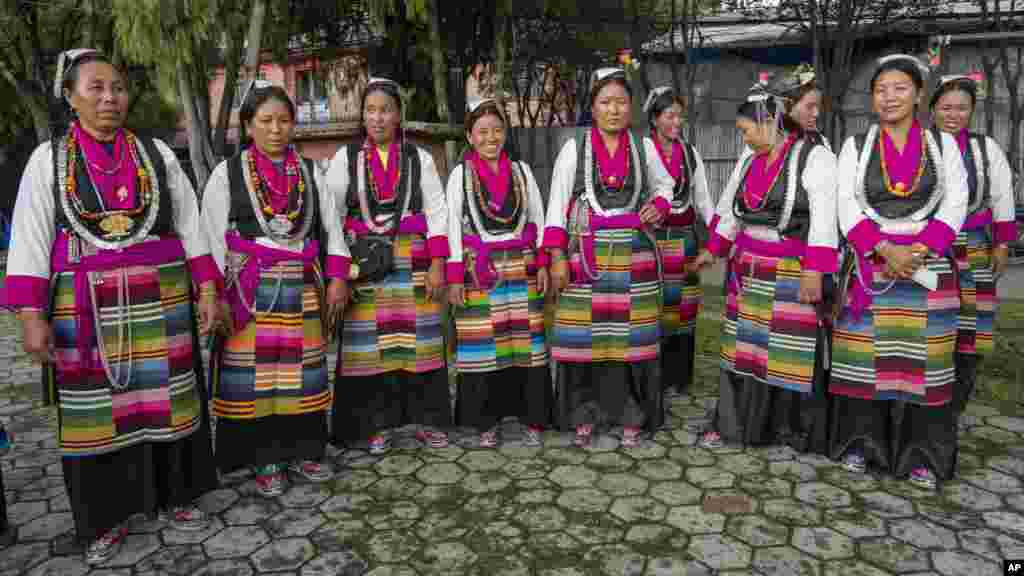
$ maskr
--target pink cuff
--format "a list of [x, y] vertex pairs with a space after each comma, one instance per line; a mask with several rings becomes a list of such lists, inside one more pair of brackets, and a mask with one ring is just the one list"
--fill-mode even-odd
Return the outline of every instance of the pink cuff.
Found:
[[663, 217], [667, 215], [671, 210], [671, 203], [663, 197], [659, 196], [654, 199], [654, 206]]
[[838, 268], [838, 251], [832, 247], [814, 246], [807, 246], [802, 259], [801, 265], [804, 270], [814, 271], [829, 274], [833, 274], [837, 272]]
[[348, 280], [351, 266], [351, 258], [337, 255], [328, 255], [326, 261], [326, 267], [325, 274], [328, 278]]
[[49, 294], [50, 284], [47, 279], [34, 276], [22, 275], [14, 275], [6, 277], [0, 298], [0, 307], [16, 311], [26, 307], [40, 310], [46, 310], [49, 306]]
[[224, 290], [224, 277], [217, 267], [212, 255], [208, 254], [194, 258], [188, 260], [188, 265], [191, 276], [198, 293], [198, 287], [208, 282], [213, 281], [219, 294]]
[[943, 254], [952, 244], [956, 236], [956, 232], [945, 223], [933, 218], [917, 236], [917, 240], [930, 248], [934, 253]]
[[847, 236], [848, 241], [854, 246], [858, 253], [863, 254], [867, 254], [873, 251], [878, 243], [882, 241], [882, 236], [879, 228], [877, 224], [868, 218], [864, 218], [850, 230]]
[[446, 262], [446, 276], [448, 284], [465, 284], [465, 266], [463, 262], [459, 261], [460, 262]]
[[716, 231], [714, 231], [710, 234], [707, 246], [708, 251], [717, 257], [723, 257], [728, 254], [732, 246], [733, 242], [721, 235]]
[[1004, 222], [995, 222], [993, 225], [993, 244], [998, 245], [1013, 242], [1017, 236], [1017, 225], [1015, 221], [1006, 221]]
[[435, 236], [427, 240], [428, 250], [431, 258], [447, 258], [450, 254], [447, 237], [443, 235]]
[[535, 260], [535, 264], [537, 269], [549, 267], [550, 260], [550, 256], [547, 251], [541, 250], [536, 252]]
[[545, 229], [542, 248], [547, 249], [560, 249], [565, 250], [568, 245], [568, 236], [564, 228], [558, 227], [550, 226]]

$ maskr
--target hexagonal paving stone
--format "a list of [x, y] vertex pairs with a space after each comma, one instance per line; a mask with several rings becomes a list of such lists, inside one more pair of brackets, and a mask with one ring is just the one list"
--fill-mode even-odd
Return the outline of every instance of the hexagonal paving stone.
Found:
[[974, 576], [998, 576], [1003, 573], [1001, 566], [993, 562], [965, 552], [946, 551], [932, 553], [932, 559], [935, 569], [941, 574], [948, 576], [957, 576], [967, 574]]
[[251, 576], [254, 572], [246, 559], [233, 558], [235, 559], [224, 559], [211, 562], [200, 568], [196, 571], [194, 576]]
[[294, 508], [310, 508], [318, 506], [332, 495], [331, 491], [326, 484], [318, 483], [304, 483], [291, 486], [286, 493], [279, 497], [278, 500], [283, 506]]
[[1024, 536], [1024, 515], [1005, 511], [997, 511], [993, 512], [988, 512], [983, 515], [985, 523], [998, 530], [1003, 530], [1019, 536]]
[[611, 497], [600, 491], [595, 489], [577, 489], [575, 490], [567, 490], [559, 497], [557, 503], [564, 508], [570, 511], [588, 513], [596, 513], [606, 511], [611, 501]]
[[644, 576], [712, 576], [712, 571], [707, 567], [687, 558], [685, 553], [681, 553], [681, 557], [671, 557], [649, 558]]
[[[365, 574], [367, 569], [367, 564], [350, 551], [341, 551], [318, 555], [302, 568], [301, 576], [361, 576]], [[404, 572], [392, 571], [386, 573], [396, 576]], [[415, 572], [409, 569], [404, 574], [415, 576]], [[378, 569], [372, 573], [376, 574], [385, 574]], [[398, 570], [397, 566], [389, 568], [393, 570]]]
[[889, 573], [871, 565], [860, 561], [853, 562], [851, 563], [848, 559], [826, 563], [824, 572], [824, 576], [888, 576]]
[[415, 570], [407, 566], [393, 566], [381, 566], [365, 574], [365, 576], [418, 576]]
[[320, 509], [328, 518], [335, 519], [351, 519], [354, 514], [365, 513], [375, 505], [374, 500], [370, 496], [363, 494], [359, 494], [351, 495], [346, 494], [333, 497], [321, 504]]
[[207, 493], [200, 497], [197, 503], [198, 507], [208, 514], [219, 514], [231, 507], [240, 497], [236, 490], [227, 488], [221, 488]]
[[872, 537], [880, 537], [888, 535], [887, 521], [875, 515], [858, 508], [841, 508], [825, 510], [824, 524], [848, 536], [858, 539]]
[[51, 559], [37, 566], [28, 572], [28, 576], [83, 576], [89, 571], [89, 567], [85, 564], [81, 558], [75, 557], [62, 557]]
[[384, 478], [370, 486], [368, 490], [371, 494], [379, 500], [405, 499], [414, 497], [424, 490], [425, 486], [415, 476], [400, 476], [396, 477], [388, 477]]
[[655, 460], [646, 460], [642, 461], [637, 465], [636, 474], [650, 480], [673, 480], [678, 479], [682, 476], [683, 472], [682, 468], [673, 461], [665, 459], [657, 459]]
[[645, 558], [624, 545], [616, 545], [614, 546], [598, 547], [593, 549], [584, 556], [584, 561], [596, 564], [601, 569], [600, 574], [607, 576], [619, 576], [624, 575], [633, 576], [641, 573]]
[[706, 489], [728, 488], [733, 486], [736, 476], [730, 472], [716, 468], [689, 468], [685, 471], [687, 480], [696, 485]]
[[223, 518], [228, 525], [248, 525], [260, 523], [280, 512], [281, 506], [274, 500], [258, 497], [248, 497], [240, 500], [223, 514]]
[[755, 550], [753, 559], [752, 567], [765, 574], [783, 574], [797, 576], [820, 576], [821, 572], [820, 566], [817, 560], [789, 546], [781, 546]]
[[7, 507], [7, 520], [11, 526], [19, 526], [35, 519], [47, 513], [48, 507], [48, 503], [44, 501], [29, 501], [27, 502], [18, 502]]
[[972, 429], [968, 437], [981, 438], [993, 443], [1006, 446], [1015, 445], [1020, 442], [1020, 436], [1016, 434], [997, 427], [989, 426], [980, 426]]
[[16, 545], [0, 549], [0, 576], [16, 576], [42, 562], [49, 557], [50, 546], [49, 542], [28, 543], [20, 542]]
[[1002, 507], [1002, 503], [997, 495], [964, 482], [952, 482], [943, 487], [942, 496], [943, 499], [952, 503], [961, 508], [969, 510], [983, 511], [997, 509]]
[[210, 523], [205, 530], [197, 531], [180, 531], [166, 525], [162, 531], [163, 541], [168, 545], [172, 546], [190, 544], [199, 544], [203, 542], [211, 536], [222, 530], [225, 526], [218, 516], [212, 516]]
[[424, 570], [429, 570], [444, 573], [454, 574], [465, 573], [468, 569], [477, 559], [477, 554], [460, 542], [443, 542], [424, 549], [423, 554], [425, 560], [421, 562], [414, 561], [414, 565]]
[[762, 473], [766, 466], [766, 462], [749, 453], [723, 455], [718, 461], [717, 466], [741, 476], [748, 476]]
[[881, 538], [859, 542], [860, 557], [866, 561], [893, 572], [923, 571], [929, 569], [929, 562], [927, 553], [897, 540], [889, 538]]
[[566, 523], [566, 518], [564, 513], [557, 507], [548, 505], [534, 506], [527, 507], [522, 510], [518, 519], [525, 526], [532, 531], [538, 532], [558, 530], [563, 528]]
[[639, 495], [645, 492], [648, 487], [648, 481], [635, 475], [622, 473], [623, 474], [601, 474], [597, 483], [598, 488], [613, 496], [622, 496]]
[[897, 518], [914, 516], [914, 508], [911, 502], [903, 498], [884, 492], [870, 492], [861, 494], [860, 497], [863, 506], [870, 511], [884, 518]]
[[1007, 536], [988, 529], [978, 529], [974, 530], [962, 531], [958, 533], [963, 550], [985, 558], [996, 558], [1000, 556], [1007, 558], [1018, 558], [1024, 555], [1024, 542], [1013, 539]]
[[582, 543], [592, 545], [620, 542], [624, 538], [625, 529], [620, 526], [617, 519], [607, 515], [592, 515], [593, 521], [582, 523], [575, 522], [566, 526], [565, 531]]
[[226, 528], [206, 541], [203, 545], [207, 555], [214, 559], [247, 556], [269, 541], [269, 537], [263, 529], [257, 526], [240, 526]]
[[890, 532], [893, 537], [920, 548], [931, 549], [955, 549], [958, 545], [956, 537], [952, 531], [935, 524], [919, 518], [899, 520], [890, 522]]
[[458, 462], [468, 470], [478, 472], [499, 470], [507, 463], [507, 459], [499, 452], [490, 450], [475, 450], [467, 453], [460, 458]]
[[771, 500], [763, 502], [763, 508], [764, 514], [784, 524], [807, 526], [812, 526], [820, 523], [821, 519], [821, 511], [816, 507], [805, 504], [792, 499], [783, 499]]
[[851, 503], [851, 496], [847, 491], [827, 483], [819, 482], [813, 482], [796, 485], [796, 498], [806, 503], [826, 508], [835, 508], [849, 506]]
[[428, 542], [451, 538], [459, 539], [465, 536], [471, 527], [462, 514], [437, 511], [426, 513], [422, 519], [416, 524], [415, 531], [420, 538]]
[[547, 462], [538, 458], [534, 459], [519, 459], [508, 462], [501, 470], [511, 478], [518, 480], [543, 478], [549, 473], [550, 467]]
[[376, 530], [383, 530], [397, 528], [407, 528], [420, 518], [422, 512], [418, 505], [411, 501], [395, 501], [372, 511], [363, 518]]
[[657, 521], [662, 520], [665, 516], [667, 509], [665, 505], [649, 497], [627, 497], [617, 499], [612, 505], [610, 512], [621, 519], [626, 522], [634, 522], [642, 520], [653, 521]]
[[559, 464], [565, 464], [576, 465], [581, 464], [587, 460], [587, 453], [576, 448], [551, 448], [545, 450], [541, 453], [541, 457], [546, 460]]
[[697, 503], [701, 501], [703, 492], [698, 488], [686, 482], [680, 481], [672, 481], [668, 482], [659, 482], [650, 487], [650, 496], [655, 499], [669, 506], [678, 506]]
[[477, 494], [496, 492], [503, 490], [511, 483], [511, 479], [505, 474], [501, 472], [489, 471], [491, 472], [474, 472], [465, 477], [461, 482], [461, 486], [470, 492]]
[[741, 477], [739, 484], [739, 488], [757, 498], [781, 498], [791, 496], [793, 489], [793, 485], [790, 481], [765, 475], [754, 475], [756, 476]]
[[633, 459], [619, 452], [609, 452], [605, 453], [594, 454], [586, 460], [587, 467], [599, 470], [613, 472], [620, 472], [629, 469], [635, 462]]
[[129, 567], [137, 565], [140, 561], [161, 548], [161, 543], [159, 537], [154, 534], [142, 534], [138, 535], [128, 535], [125, 539], [120, 549], [116, 555], [101, 566], [108, 567]]
[[658, 543], [667, 540], [675, 532], [667, 526], [659, 524], [638, 524], [631, 527], [626, 534], [625, 539], [627, 542], [648, 544]]
[[515, 501], [520, 504], [538, 504], [549, 503], [555, 500], [558, 495], [557, 491], [545, 489], [540, 489], [536, 490], [528, 490], [517, 493], [515, 497]]
[[698, 560], [715, 570], [736, 569], [746, 568], [751, 563], [751, 549], [746, 545], [728, 536], [714, 535], [696, 536], [692, 538], [688, 547], [689, 553]]
[[1005, 430], [1017, 433], [1024, 433], [1024, 418], [1000, 416], [994, 416], [986, 419], [988, 424]]
[[267, 521], [266, 527], [270, 534], [275, 538], [307, 536], [326, 523], [326, 518], [317, 510], [287, 509]]
[[581, 466], [558, 466], [548, 475], [548, 479], [565, 488], [579, 488], [590, 487], [594, 485], [598, 479], [597, 472]]
[[665, 522], [688, 534], [699, 534], [722, 533], [725, 527], [726, 516], [722, 514], [705, 512], [701, 506], [682, 506], [672, 508], [669, 512]]
[[29, 522], [18, 528], [18, 535], [19, 541], [29, 541], [38, 540], [49, 541], [60, 535], [74, 530], [74, 523], [71, 513], [57, 513], [43, 516]]
[[711, 466], [715, 464], [716, 460], [715, 456], [708, 451], [694, 446], [680, 447], [672, 448], [669, 453], [669, 458], [682, 463], [687, 466]]
[[376, 471], [383, 476], [402, 476], [411, 474], [423, 466], [423, 462], [419, 459], [413, 456], [402, 454], [394, 454], [386, 457], [375, 464]]
[[826, 527], [818, 527], [810, 528], [802, 527], [794, 530], [792, 542], [795, 547], [819, 559], [828, 560], [850, 557], [854, 555], [855, 549], [853, 540], [842, 534]]
[[1015, 475], [1019, 477], [1024, 475], [1024, 458], [1020, 458], [1008, 455], [992, 457], [987, 462], [989, 466], [1003, 472]]
[[526, 530], [507, 520], [499, 520], [475, 527], [469, 541], [470, 547], [481, 557], [505, 558], [516, 555], [523, 544], [528, 534]]
[[259, 572], [276, 572], [297, 569], [314, 556], [316, 552], [313, 545], [307, 538], [286, 538], [274, 541], [259, 549], [252, 555], [251, 560]]
[[408, 561], [422, 546], [422, 542], [412, 533], [404, 530], [392, 530], [390, 531], [376, 531], [366, 540], [366, 547], [371, 558], [367, 559], [383, 563], [399, 563]]
[[538, 565], [542, 565], [552, 560], [559, 560], [565, 557], [572, 551], [578, 550], [581, 546], [580, 542], [568, 534], [561, 532], [541, 532], [528, 535], [526, 546]]
[[742, 515], [730, 518], [726, 529], [727, 533], [754, 547], [775, 546], [781, 546], [787, 544], [789, 540], [789, 529], [785, 526], [758, 515]]
[[640, 446], [633, 448], [626, 449], [629, 456], [635, 459], [641, 460], [648, 459], [662, 459], [667, 452], [666, 447], [656, 443], [648, 441], [644, 441]]
[[207, 561], [201, 546], [194, 545], [164, 547], [143, 560], [135, 567], [140, 574], [156, 573], [171, 576], [188, 576], [194, 572]]
[[960, 479], [990, 492], [1001, 494], [1007, 494], [1018, 493], [1022, 491], [1022, 485], [1021, 480], [994, 470], [984, 468], [980, 468], [960, 474]]
[[[355, 470], [346, 468], [338, 472], [335, 477], [330, 483], [337, 491], [358, 491], [363, 489], [377, 481], [379, 477], [372, 470]], [[422, 477], [423, 472], [428, 466], [419, 471], [418, 477]]]
[[807, 482], [816, 480], [818, 475], [815, 467], [805, 463], [793, 460], [793, 461], [770, 462], [769, 467], [769, 474], [780, 477], [788, 480], [800, 482]]

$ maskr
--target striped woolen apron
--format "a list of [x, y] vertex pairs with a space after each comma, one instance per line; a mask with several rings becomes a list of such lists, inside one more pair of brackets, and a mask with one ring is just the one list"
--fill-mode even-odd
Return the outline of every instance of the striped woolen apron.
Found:
[[697, 257], [698, 243], [695, 228], [692, 223], [692, 210], [689, 224], [671, 225], [656, 229], [655, 234], [662, 259], [663, 279], [663, 299], [661, 317], [662, 337], [690, 335], [694, 333], [702, 300], [701, 295], [700, 274], [684, 274], [684, 265]]
[[957, 321], [958, 334], [957, 341], [957, 352], [966, 354], [987, 355], [993, 351], [994, 321], [997, 309], [996, 284], [992, 268], [992, 242], [989, 229], [983, 226], [971, 229], [966, 227], [958, 233], [953, 246], [953, 252], [959, 271], [961, 306]]
[[[882, 400], [897, 400], [926, 405], [943, 405], [951, 399], [955, 373], [953, 361], [960, 301], [958, 296], [956, 271], [948, 258], [929, 255], [924, 266], [939, 275], [938, 289], [931, 291], [911, 280], [896, 280], [885, 293], [873, 295], [871, 304], [858, 315], [847, 308], [837, 321], [833, 339], [830, 393], [856, 398]], [[885, 289], [892, 282], [884, 274], [884, 262], [874, 262], [872, 290], [877, 293]]]
[[[201, 424], [201, 404], [196, 379], [193, 343], [194, 316], [189, 274], [180, 241], [173, 239], [146, 241], [123, 251], [126, 258], [137, 252], [147, 258], [165, 249], [176, 253], [161, 263], [151, 262], [112, 267], [91, 273], [92, 279], [80, 284], [66, 261], [54, 264], [52, 318], [56, 363], [52, 386], [56, 387], [60, 425], [59, 446], [63, 456], [94, 456], [145, 442], [171, 442], [192, 434]], [[122, 389], [115, 389], [101, 361], [99, 342], [103, 345], [110, 373]], [[91, 297], [92, 312], [83, 318], [75, 307]], [[96, 248], [85, 246], [82, 262], [99, 253]], [[58, 243], [54, 257], [66, 256], [66, 243]], [[88, 366], [80, 366], [84, 348]], [[91, 323], [84, 331], [83, 322]]]
[[[321, 311], [322, 301], [319, 265], [315, 262], [306, 263], [299, 260], [290, 260], [277, 263], [261, 271], [255, 293], [255, 313], [245, 326], [231, 335], [224, 343], [219, 353], [211, 356], [211, 381], [213, 385], [212, 413], [220, 418], [244, 420], [275, 416], [306, 414], [326, 410], [332, 399], [328, 383], [326, 348]], [[247, 256], [243, 253], [228, 251], [228, 259], [236, 263]]]
[[339, 370], [341, 376], [369, 376], [398, 371], [421, 373], [444, 368], [444, 349], [441, 323], [442, 303], [426, 299], [425, 278], [430, 266], [430, 259], [425, 236], [419, 233], [399, 233], [394, 240], [394, 270], [380, 282], [353, 284], [354, 300], [345, 311]]
[[[799, 291], [802, 273], [800, 257], [795, 255], [793, 242], [770, 243], [747, 240], [741, 236], [737, 242], [737, 253], [731, 267], [732, 277], [726, 282], [735, 283], [727, 295], [721, 343], [721, 368], [740, 376], [751, 377], [759, 382], [802, 393], [810, 393], [812, 389], [818, 321], [816, 306], [799, 302]], [[740, 249], [748, 241], [757, 245]]]
[[570, 260], [573, 280], [560, 296], [555, 315], [552, 337], [552, 357], [561, 362], [634, 362], [658, 359], [660, 347], [659, 307], [662, 296], [655, 248], [646, 234], [639, 230], [626, 228], [593, 231], [594, 270], [602, 277], [596, 280], [585, 277], [582, 268], [583, 251], [575, 251]]

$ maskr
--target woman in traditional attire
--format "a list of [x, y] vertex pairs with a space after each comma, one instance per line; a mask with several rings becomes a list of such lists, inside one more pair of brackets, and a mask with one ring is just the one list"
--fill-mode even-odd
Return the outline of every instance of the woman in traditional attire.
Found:
[[602, 68], [595, 73], [590, 96], [595, 126], [577, 131], [576, 137], [567, 141], [557, 157], [553, 172], [543, 246], [550, 253], [552, 287], [555, 291], [556, 304], [551, 353], [557, 364], [557, 422], [561, 427], [575, 426], [577, 446], [590, 445], [595, 424], [623, 425], [622, 444], [627, 447], [638, 445], [643, 426], [652, 432], [662, 424], [664, 418], [659, 354], [660, 344], [659, 312], [662, 280], [653, 227], [670, 211], [674, 181], [659, 161], [646, 162], [644, 144], [635, 140], [629, 130], [631, 119], [631, 93], [623, 69]]
[[512, 161], [504, 150], [507, 123], [496, 99], [486, 99], [470, 102], [465, 120], [466, 134], [471, 147], [463, 162], [452, 170], [447, 183], [449, 257], [447, 265], [448, 296], [453, 307], [456, 331], [456, 362], [458, 377], [455, 423], [480, 430], [480, 447], [496, 447], [499, 441], [496, 428], [504, 416], [516, 416], [525, 427], [524, 444], [541, 445], [541, 434], [550, 421], [553, 400], [544, 322], [544, 299], [548, 284], [546, 253], [538, 250], [538, 235], [544, 228], [544, 205], [530, 166], [520, 161]]
[[257, 492], [268, 498], [283, 494], [285, 469], [306, 481], [321, 482], [333, 476], [328, 465], [322, 462], [328, 434], [326, 411], [331, 404], [326, 357], [328, 318], [323, 272], [319, 260], [322, 245], [332, 257], [346, 256], [333, 201], [312, 162], [299, 156], [292, 143], [296, 109], [284, 89], [265, 82], [251, 84], [238, 115], [252, 141], [238, 154], [218, 164], [208, 180], [203, 197], [203, 219], [214, 259], [226, 278], [222, 334], [214, 342], [210, 366], [214, 414], [217, 418], [216, 459], [222, 473], [243, 467], [255, 467]]
[[953, 252], [959, 268], [961, 305], [959, 317], [956, 358], [957, 380], [954, 395], [956, 411], [962, 411], [976, 387], [978, 362], [993, 350], [993, 330], [997, 305], [996, 282], [1008, 264], [1008, 243], [1016, 239], [1015, 208], [1011, 168], [1002, 149], [992, 138], [968, 131], [978, 96], [978, 78], [969, 76], [948, 76], [942, 78], [930, 101], [934, 124], [939, 129], [954, 136], [963, 159], [969, 189], [967, 217], [953, 244]]
[[333, 412], [333, 440], [350, 443], [368, 439], [371, 453], [385, 453], [391, 444], [386, 430], [410, 424], [422, 425], [418, 438], [431, 447], [445, 447], [448, 441], [445, 429], [452, 424], [451, 408], [441, 320], [445, 298], [444, 279], [445, 261], [448, 256], [448, 213], [442, 183], [430, 153], [406, 140], [400, 131], [403, 105], [398, 84], [388, 79], [370, 78], [363, 99], [364, 138], [355, 145], [343, 146], [332, 159], [327, 177], [353, 258], [342, 260], [341, 271], [350, 279], [352, 303], [345, 308], [336, 378], [338, 391]]
[[871, 463], [924, 487], [935, 488], [937, 478], [951, 479], [956, 465], [957, 443], [953, 394], [957, 314], [959, 307], [957, 268], [951, 254], [952, 244], [965, 219], [968, 191], [960, 151], [952, 135], [923, 130], [915, 117], [923, 92], [927, 68], [911, 55], [891, 55], [879, 60], [870, 83], [878, 123], [863, 134], [848, 138], [841, 151], [838, 169], [839, 224], [851, 250], [838, 277], [837, 301], [841, 308], [834, 335], [830, 390], [832, 395], [831, 452], [850, 471], [861, 472]]
[[715, 207], [709, 192], [703, 159], [692, 145], [683, 139], [681, 130], [686, 109], [685, 101], [667, 85], [651, 90], [644, 107], [652, 134], [644, 139], [647, 162], [659, 162], [674, 180], [671, 210], [655, 233], [662, 261], [663, 281], [663, 300], [661, 314], [661, 361], [663, 388], [670, 394], [681, 394], [688, 390], [694, 379], [696, 344], [695, 333], [701, 302], [700, 272], [692, 266], [699, 252], [699, 245], [713, 216]]
[[55, 95], [69, 103], [75, 118], [65, 132], [38, 147], [30, 158], [18, 191], [4, 297], [6, 306], [18, 311], [23, 327], [25, 351], [44, 366], [48, 397], [58, 405], [63, 474], [78, 538], [89, 543], [84, 557], [89, 564], [103, 563], [117, 553], [126, 532], [122, 523], [135, 514], [160, 511], [176, 529], [201, 530], [209, 523], [207, 517], [190, 503], [204, 492], [216, 487], [198, 335], [211, 329], [216, 315], [216, 286], [220, 279], [201, 226], [195, 192], [172, 151], [161, 141], [139, 137], [122, 127], [130, 101], [122, 73], [95, 49], [64, 52], [59, 59]]
[[733, 250], [721, 343], [721, 391], [712, 427], [702, 435], [701, 445], [715, 449], [725, 439], [751, 445], [786, 443], [801, 451], [826, 448], [814, 426], [815, 420], [825, 415], [824, 398], [822, 373], [822, 349], [825, 334], [820, 329], [823, 274], [834, 272], [837, 265], [837, 231], [835, 205], [835, 158], [827, 149], [804, 137], [802, 128], [785, 113], [785, 100], [768, 90], [764, 82], [757, 83], [738, 110], [736, 123], [748, 147], [738, 162], [718, 204], [707, 248], [696, 260], [699, 268]]
[[784, 99], [784, 106], [787, 114], [801, 129], [804, 137], [816, 144], [822, 145], [831, 151], [830, 145], [827, 139], [819, 132], [818, 121], [821, 105], [821, 93], [816, 81], [816, 73], [812, 66], [804, 64], [799, 66], [787, 74], [780, 77], [778, 81], [774, 83], [773, 90]]

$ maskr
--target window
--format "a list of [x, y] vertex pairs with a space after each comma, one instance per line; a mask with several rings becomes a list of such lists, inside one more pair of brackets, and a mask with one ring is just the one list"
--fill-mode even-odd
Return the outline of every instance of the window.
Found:
[[296, 100], [299, 104], [304, 102], [316, 103], [326, 98], [326, 84], [324, 78], [315, 71], [310, 70], [296, 72]]

